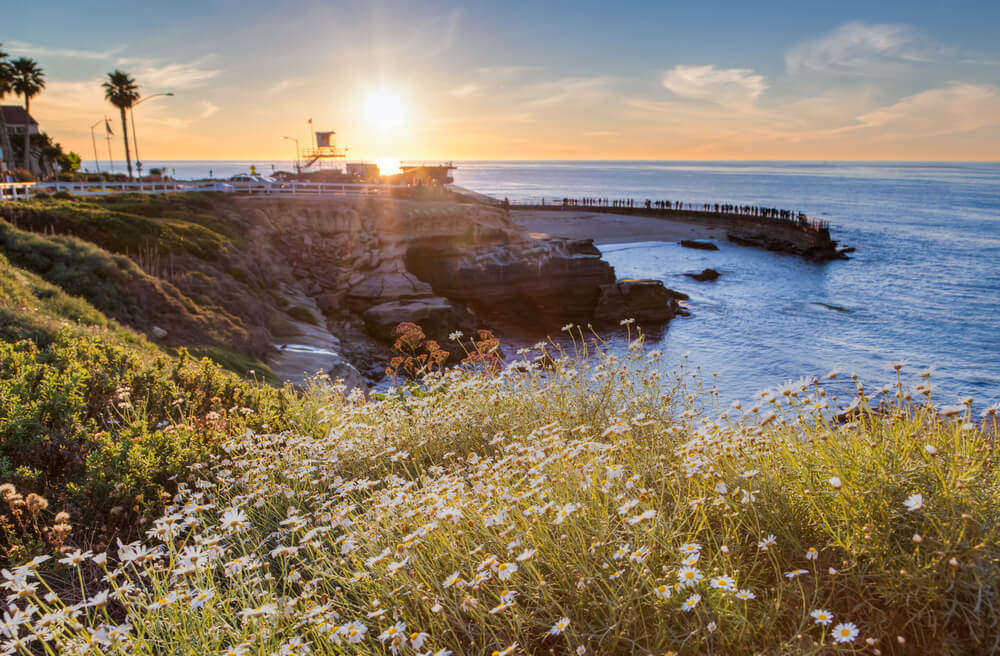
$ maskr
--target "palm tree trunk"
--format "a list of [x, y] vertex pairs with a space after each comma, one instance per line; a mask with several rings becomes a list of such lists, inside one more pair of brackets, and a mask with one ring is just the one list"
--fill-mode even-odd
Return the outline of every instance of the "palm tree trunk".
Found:
[[30, 120], [28, 112], [29, 108], [29, 99], [26, 95], [25, 100], [25, 110], [26, 114], [25, 121], [24, 146], [24, 167], [26, 171], [31, 172], [30, 163], [30, 138], [29, 134], [30, 130]]
[[126, 122], [126, 112], [125, 107], [120, 107], [124, 142], [126, 159], [127, 163], [127, 168], [130, 180], [133, 180], [132, 168], [130, 156], [127, 125]]
[[0, 170], [6, 170], [12, 168], [13, 162], [13, 155], [12, 148], [7, 125], [1, 109], [0, 112], [0, 145], [3, 151], [3, 156], [0, 160]]

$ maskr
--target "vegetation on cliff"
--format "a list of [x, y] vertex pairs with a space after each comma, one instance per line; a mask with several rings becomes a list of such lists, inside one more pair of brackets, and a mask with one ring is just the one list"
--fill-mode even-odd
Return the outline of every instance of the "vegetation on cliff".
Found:
[[[107, 653], [135, 654], [410, 653], [727, 653], [944, 653], [989, 651], [1000, 637], [997, 625], [1000, 489], [992, 440], [963, 408], [933, 408], [929, 382], [914, 390], [893, 386], [880, 407], [870, 407], [861, 388], [851, 423], [834, 423], [823, 383], [805, 380], [762, 393], [752, 406], [719, 412], [711, 389], [688, 389], [684, 372], [664, 381], [658, 352], [643, 350], [641, 337], [624, 358], [580, 350], [570, 356], [542, 346], [502, 370], [478, 365], [437, 373], [374, 398], [338, 396], [284, 409], [286, 430], [217, 431], [222, 453], [178, 473], [177, 492], [141, 541], [114, 546], [106, 557], [81, 540], [55, 564], [38, 560], [14, 570], [2, 586], [36, 611], [12, 616], [13, 648], [82, 653], [95, 646]], [[45, 595], [49, 581], [78, 579], [86, 588]]]

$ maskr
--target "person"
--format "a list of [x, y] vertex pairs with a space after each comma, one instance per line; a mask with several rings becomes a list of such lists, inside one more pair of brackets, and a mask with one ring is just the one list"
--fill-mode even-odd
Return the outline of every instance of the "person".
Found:
[[503, 205], [504, 209], [508, 210], [510, 209], [510, 205], [509, 200], [506, 196], [503, 201]]

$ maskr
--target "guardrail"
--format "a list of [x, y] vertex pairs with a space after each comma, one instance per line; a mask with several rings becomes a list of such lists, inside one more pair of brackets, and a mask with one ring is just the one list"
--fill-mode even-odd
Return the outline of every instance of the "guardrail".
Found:
[[229, 182], [211, 180], [191, 181], [81, 182], [53, 182], [0, 183], [0, 200], [26, 200], [39, 193], [65, 192], [75, 196], [96, 196], [127, 193], [156, 194], [192, 192], [197, 191], [214, 191], [252, 196], [283, 197], [295, 197], [302, 196], [323, 197], [347, 195], [367, 195], [387, 193], [394, 189], [406, 188], [406, 185], [380, 185], [349, 183], [303, 183], [295, 182], [271, 184], [265, 183]]

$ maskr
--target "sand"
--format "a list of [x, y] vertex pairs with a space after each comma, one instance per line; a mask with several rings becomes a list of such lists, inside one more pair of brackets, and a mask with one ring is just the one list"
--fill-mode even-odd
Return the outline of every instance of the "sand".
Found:
[[677, 242], [683, 239], [706, 239], [725, 242], [726, 236], [725, 228], [684, 221], [637, 216], [589, 212], [584, 209], [568, 209], [559, 211], [541, 210], [511, 210], [511, 219], [538, 237], [554, 236], [581, 239], [593, 239], [596, 244], [614, 244], [652, 241]]

